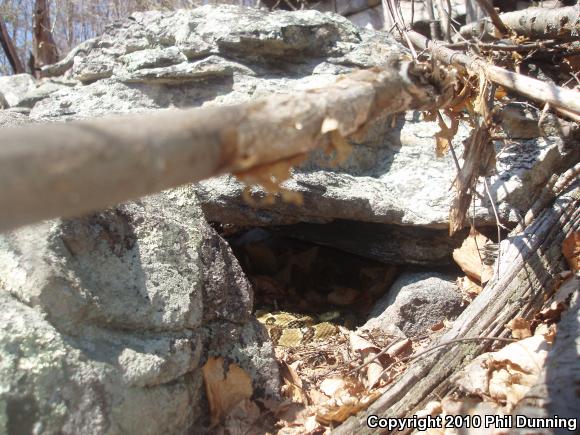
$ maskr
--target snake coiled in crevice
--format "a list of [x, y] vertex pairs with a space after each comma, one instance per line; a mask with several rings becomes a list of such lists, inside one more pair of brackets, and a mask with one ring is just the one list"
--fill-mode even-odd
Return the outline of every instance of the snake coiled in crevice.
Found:
[[265, 326], [271, 339], [275, 346], [288, 347], [296, 347], [308, 344], [317, 340], [327, 339], [339, 333], [338, 325], [327, 320], [336, 320], [340, 315], [334, 312], [316, 316], [292, 313], [281, 311], [274, 312], [262, 312], [256, 314], [257, 320]]

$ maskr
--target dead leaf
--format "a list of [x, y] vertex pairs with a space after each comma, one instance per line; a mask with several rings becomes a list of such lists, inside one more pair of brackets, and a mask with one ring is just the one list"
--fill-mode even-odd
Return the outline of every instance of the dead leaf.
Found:
[[435, 332], [440, 330], [444, 328], [445, 327], [445, 323], [442, 321], [439, 322], [430, 327], [430, 330]]
[[[307, 158], [306, 154], [300, 154], [280, 161], [262, 165], [258, 165], [246, 170], [235, 173], [236, 178], [246, 185], [242, 196], [246, 203], [256, 206], [273, 204], [275, 201], [275, 194], [287, 191], [281, 185], [283, 182], [291, 177], [291, 172], [292, 167], [299, 165]], [[255, 201], [252, 196], [251, 185], [260, 185], [267, 194], [262, 201]], [[288, 198], [296, 205], [302, 205], [303, 199], [301, 194], [297, 192], [291, 192], [282, 199]], [[249, 160], [246, 166], [252, 166]], [[255, 157], [250, 157], [251, 161]]]
[[490, 239], [473, 229], [470, 234], [463, 242], [460, 248], [455, 249], [453, 252], [453, 259], [462, 270], [467, 275], [474, 281], [484, 284], [489, 280], [489, 273], [492, 272], [492, 268], [484, 264], [482, 260], [483, 257], [482, 248]]
[[339, 378], [327, 378], [321, 382], [319, 388], [323, 393], [329, 397], [333, 397], [339, 392], [343, 391], [346, 387], [346, 383], [343, 379]]
[[540, 334], [510, 344], [498, 351], [482, 354], [469, 364], [453, 378], [453, 382], [469, 394], [491, 399], [504, 406], [509, 413], [519, 401], [535, 383], [538, 375], [542, 369], [550, 346]]
[[541, 325], [552, 325], [560, 320], [562, 313], [568, 308], [570, 299], [572, 294], [580, 290], [580, 277], [572, 274], [563, 272], [560, 276], [568, 276], [564, 280], [560, 282], [555, 294], [547, 301], [545, 308], [535, 315], [531, 323], [531, 329], [538, 333], [537, 330]]
[[360, 294], [358, 290], [351, 288], [345, 287], [341, 287], [335, 289], [327, 295], [327, 301], [332, 304], [340, 306], [346, 306], [350, 305], [356, 301]]
[[557, 332], [557, 326], [556, 324], [552, 324], [550, 325], [540, 325], [540, 326], [536, 332], [542, 334], [547, 342], [551, 344], [554, 342]]
[[350, 346], [351, 350], [360, 353], [372, 351], [379, 351], [378, 347], [369, 341], [359, 335], [355, 332], [349, 331], [348, 337], [349, 335]]
[[378, 359], [374, 359], [377, 354], [372, 352], [365, 360], [366, 361], [374, 360], [366, 366], [366, 377], [363, 381], [366, 388], [370, 390], [375, 387], [375, 386], [382, 377], [384, 372], [384, 368], [382, 364], [379, 363]]
[[569, 274], [566, 279], [560, 283], [560, 285], [556, 293], [551, 299], [556, 302], [567, 303], [574, 292], [580, 290], [580, 277], [578, 276]]
[[433, 122], [437, 120], [437, 115], [436, 111], [424, 111], [426, 112], [422, 112], [423, 120], [427, 122]]
[[562, 243], [562, 252], [568, 263], [570, 267], [573, 272], [577, 272], [580, 267], [580, 231], [576, 231], [568, 236]]
[[239, 404], [245, 400], [250, 398], [253, 394], [252, 381], [249, 375], [241, 368], [235, 364], [230, 364], [227, 373], [224, 373], [224, 359], [221, 357], [210, 357], [202, 369], [203, 376], [206, 393], [210, 410], [211, 424], [213, 426], [217, 425], [225, 417]]
[[498, 100], [503, 98], [507, 96], [507, 93], [504, 87], [499, 86], [498, 85], [495, 91], [495, 99]]
[[546, 308], [542, 310], [536, 315], [534, 320], [544, 323], [548, 323], [559, 322], [562, 312], [565, 311], [566, 307], [565, 303], [556, 301], [554, 301]]
[[482, 290], [482, 287], [468, 276], [467, 276], [457, 278], [457, 283], [458, 287], [464, 296], [467, 301], [474, 299]]
[[365, 409], [376, 400], [380, 396], [380, 392], [374, 392], [360, 399], [353, 398], [349, 403], [345, 403], [332, 407], [322, 407], [316, 415], [317, 421], [327, 426], [339, 424], [343, 422], [349, 417], [356, 414], [360, 411]]
[[531, 337], [532, 335], [530, 327], [530, 322], [525, 319], [520, 317], [516, 317], [509, 322], [506, 327], [512, 331], [511, 336], [516, 339], [521, 339]]
[[404, 339], [392, 345], [388, 351], [387, 350], [386, 354], [393, 358], [396, 356], [405, 352], [409, 352], [411, 350], [411, 346], [412, 342], [410, 339]]
[[[283, 361], [280, 361], [280, 373], [284, 384], [282, 387], [282, 394], [286, 397], [293, 403], [308, 405], [311, 401], [310, 397], [304, 389], [302, 382], [295, 369], [290, 365]], [[296, 364], [301, 363], [298, 360]]]

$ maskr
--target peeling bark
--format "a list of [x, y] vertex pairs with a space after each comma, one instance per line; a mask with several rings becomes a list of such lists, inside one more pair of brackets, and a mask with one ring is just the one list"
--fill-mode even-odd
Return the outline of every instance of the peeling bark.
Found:
[[[541, 8], [530, 8], [518, 11], [510, 12], [498, 15], [502, 23], [508, 28], [517, 34], [533, 39], [547, 39], [570, 40], [577, 39], [580, 35], [580, 7], [577, 5], [555, 9]], [[460, 35], [467, 39], [472, 38], [486, 38], [501, 39], [503, 36], [493, 23], [490, 18], [486, 18], [479, 21], [468, 24], [460, 28]]]

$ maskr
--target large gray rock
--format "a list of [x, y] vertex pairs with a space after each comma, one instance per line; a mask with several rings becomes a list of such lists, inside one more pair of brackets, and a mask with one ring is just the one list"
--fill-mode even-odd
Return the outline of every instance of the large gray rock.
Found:
[[0, 127], [15, 127], [22, 126], [28, 124], [32, 122], [28, 115], [16, 111], [8, 110], [0, 110]]
[[219, 355], [238, 364], [251, 375], [258, 395], [273, 397], [278, 389], [278, 378], [271, 345], [264, 331], [251, 316], [253, 298], [250, 285], [227, 244], [205, 222], [191, 188], [181, 188], [77, 219], [49, 221], [0, 235], [0, 398], [0, 433], [20, 433], [22, 423], [40, 433], [188, 433], [205, 422], [201, 368], [208, 355]]
[[200, 417], [201, 379], [194, 369], [200, 363], [201, 349], [198, 339], [184, 334], [132, 334], [119, 332], [95, 333], [89, 337], [85, 331], [78, 337], [63, 335], [45, 319], [41, 311], [27, 306], [5, 292], [0, 291], [0, 432], [7, 434], [71, 434], [76, 433], [99, 434], [138, 433], [156, 434], [161, 433], [186, 433]]
[[66, 78], [86, 83], [85, 87], [59, 91], [34, 106], [31, 116], [38, 120], [71, 119], [172, 107], [189, 107], [207, 104], [228, 104], [241, 102], [276, 92], [284, 92], [323, 85], [335, 79], [336, 74], [374, 65], [399, 57], [402, 48], [383, 33], [359, 29], [342, 16], [314, 11], [278, 12], [269, 13], [263, 10], [222, 5], [218, 7], [208, 5], [200, 8], [169, 13], [153, 12], [132, 14], [132, 19], [110, 25], [101, 37], [85, 42], [59, 63], [44, 69], [50, 74], [63, 74]]
[[7, 108], [19, 105], [19, 104], [24, 98], [27, 93], [36, 87], [36, 83], [33, 77], [28, 74], [16, 74], [18, 75], [4, 76], [0, 77], [0, 108]]
[[388, 331], [396, 327], [408, 337], [414, 337], [429, 331], [428, 329], [444, 320], [454, 320], [461, 312], [464, 306], [462, 296], [455, 283], [455, 275], [427, 271], [409, 270], [402, 273], [393, 284], [386, 295], [379, 300], [372, 309], [368, 320], [361, 328], [366, 330], [373, 329]]
[[[405, 55], [407, 50], [384, 33], [358, 28], [342, 16], [317, 11], [275, 12], [225, 5], [216, 7], [208, 5], [191, 11], [136, 13], [128, 20], [110, 25], [101, 37], [86, 42], [60, 63], [47, 69], [86, 86], [60, 89], [35, 104], [30, 115], [35, 121], [64, 120], [170, 108], [239, 103], [271, 94], [321, 86], [335, 80], [338, 74], [382, 64]], [[255, 204], [249, 206], [243, 198], [244, 185], [228, 176], [199, 183], [198, 192], [208, 220], [239, 225], [285, 225], [300, 222], [328, 222], [337, 219], [386, 224], [419, 226], [442, 229], [447, 227], [452, 193], [449, 189], [457, 173], [451, 155], [437, 159], [434, 154], [434, 135], [439, 129], [436, 123], [422, 121], [419, 114], [411, 113], [404, 117], [381, 119], [356, 141], [350, 158], [341, 165], [329, 168], [328, 159], [319, 152], [293, 173], [285, 188], [303, 195], [304, 205], [300, 207], [277, 200], [268, 206], [259, 200], [265, 193], [254, 188]], [[559, 172], [563, 157], [559, 138], [539, 138], [508, 146], [498, 143], [498, 150], [502, 148], [497, 174], [490, 178], [491, 191], [503, 222], [513, 224], [527, 210], [534, 195], [552, 173]], [[480, 195], [476, 204], [476, 220], [479, 225], [495, 225], [495, 216], [486, 195]], [[460, 153], [471, 128], [464, 122], [454, 140], [455, 149]]]

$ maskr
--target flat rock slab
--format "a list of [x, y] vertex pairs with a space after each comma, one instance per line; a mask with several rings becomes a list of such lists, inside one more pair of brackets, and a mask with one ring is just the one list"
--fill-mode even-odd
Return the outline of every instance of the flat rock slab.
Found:
[[[200, 182], [198, 190], [204, 211], [209, 220], [240, 225], [288, 225], [300, 222], [323, 223], [337, 219], [440, 229], [447, 228], [453, 191], [451, 187], [457, 173], [451, 154], [437, 159], [434, 149], [434, 136], [440, 130], [436, 123], [421, 121], [420, 113], [410, 113], [395, 120], [387, 119], [375, 125], [361, 143], [353, 143], [352, 153], [345, 163], [337, 167], [330, 167], [329, 159], [316, 152], [309, 161], [294, 171], [290, 180], [282, 184], [283, 189], [302, 194], [303, 205], [298, 206], [278, 198], [269, 202], [265, 200], [266, 193], [256, 187], [252, 189], [253, 203], [248, 203], [243, 196], [245, 186], [234, 178], [226, 176]], [[506, 145], [498, 142], [496, 146], [498, 154], [497, 173], [489, 178], [490, 191], [503, 223], [517, 223], [529, 208], [532, 200], [552, 173], [558, 173], [566, 160], [566, 154], [560, 150], [563, 145], [559, 137], [522, 140], [515, 144]], [[475, 208], [476, 225], [495, 225], [495, 219], [489, 199], [480, 183]], [[462, 124], [453, 142], [456, 150], [460, 155], [469, 132], [468, 125]]]
[[318, 244], [329, 246], [386, 264], [443, 266], [453, 263], [452, 254], [453, 250], [459, 247], [466, 235], [465, 231], [459, 233], [453, 237], [449, 237], [447, 230], [441, 230], [384, 224], [337, 220], [333, 222], [324, 224], [310, 224], [306, 223], [275, 227], [275, 231], [279, 233]]

